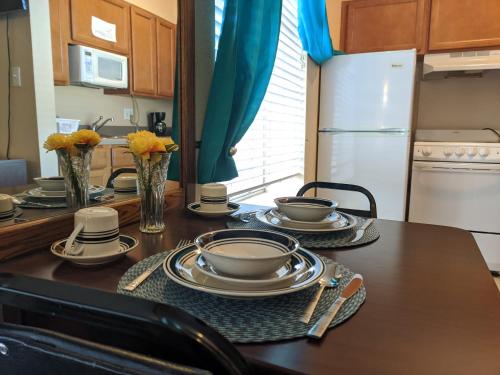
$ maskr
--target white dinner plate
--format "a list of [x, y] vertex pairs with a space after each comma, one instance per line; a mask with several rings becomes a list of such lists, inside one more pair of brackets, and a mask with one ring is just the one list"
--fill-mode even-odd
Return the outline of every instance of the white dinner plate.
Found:
[[346, 225], [337, 226], [333, 223], [330, 227], [320, 228], [309, 228], [301, 227], [297, 228], [286, 223], [278, 216], [272, 213], [273, 209], [262, 211], [257, 212], [255, 216], [259, 221], [265, 224], [275, 228], [296, 232], [307, 233], [328, 233], [342, 231], [350, 229], [356, 226], [357, 220], [354, 216], [344, 213], [338, 213], [342, 216], [348, 221], [344, 224]]
[[231, 285], [213, 278], [209, 278], [194, 266], [200, 252], [194, 244], [183, 248], [174, 250], [168, 255], [163, 264], [163, 269], [167, 276], [174, 282], [191, 289], [224, 297], [235, 298], [262, 298], [276, 296], [296, 292], [302, 290], [311, 286], [318, 282], [325, 270], [325, 266], [322, 260], [313, 253], [303, 249], [299, 249], [296, 253], [303, 257], [305, 264], [304, 268], [289, 285], [282, 286], [280, 285], [275, 286], [273, 285], [264, 290], [240, 290], [236, 289]]
[[305, 265], [305, 259], [300, 255], [295, 253], [291, 255], [291, 260], [270, 275], [265, 275], [258, 279], [240, 278], [234, 277], [220, 273], [211, 265], [207, 262], [203, 255], [198, 255], [195, 261], [195, 266], [198, 271], [209, 278], [211, 278], [227, 284], [234, 288], [239, 290], [268, 289], [271, 287], [283, 286], [290, 285], [295, 279], [299, 273], [303, 272]]
[[310, 222], [293, 220], [287, 217], [284, 213], [280, 212], [278, 208], [273, 208], [269, 214], [276, 217], [282, 221], [283, 225], [298, 229], [316, 229], [336, 227], [347, 226], [348, 222], [347, 218], [341, 215], [337, 212], [333, 213], [324, 219], [320, 221]]
[[[49, 200], [58, 199], [66, 199], [66, 191], [52, 191], [42, 190], [42, 188], [34, 188], [27, 192], [28, 196], [36, 198], [43, 200], [45, 199]], [[89, 186], [89, 195], [97, 195], [102, 193], [106, 188], [102, 186]]]

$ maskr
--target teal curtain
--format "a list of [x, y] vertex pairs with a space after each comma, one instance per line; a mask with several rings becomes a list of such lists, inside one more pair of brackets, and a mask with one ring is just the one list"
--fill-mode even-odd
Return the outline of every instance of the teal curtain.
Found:
[[320, 65], [336, 54], [332, 46], [326, 11], [326, 5], [325, 0], [298, 0], [298, 29], [303, 48], [308, 54], [314, 62]]
[[273, 69], [280, 31], [282, 0], [226, 0], [225, 5], [222, 28], [205, 116], [198, 162], [198, 183], [204, 183], [229, 180], [238, 176], [236, 165], [228, 150], [239, 142], [254, 120], [266, 92]]
[[[175, 71], [174, 94], [173, 104], [172, 123], [172, 138], [175, 143], [179, 145], [180, 139], [180, 134], [178, 116], [178, 101], [179, 89], [178, 91], [179, 83], [179, 40], [177, 40], [176, 46], [176, 67]], [[168, 171], [167, 175], [167, 179], [174, 181], [180, 181], [180, 151], [172, 153]]]

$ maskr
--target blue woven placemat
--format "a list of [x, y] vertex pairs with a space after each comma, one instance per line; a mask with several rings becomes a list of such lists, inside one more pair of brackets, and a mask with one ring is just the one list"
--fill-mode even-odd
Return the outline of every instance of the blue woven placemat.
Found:
[[226, 227], [238, 229], [240, 228], [249, 229], [265, 229], [283, 232], [296, 238], [300, 243], [302, 247], [309, 249], [320, 249], [343, 248], [353, 247], [367, 244], [373, 242], [379, 238], [380, 234], [377, 229], [375, 223], [371, 224], [365, 232], [361, 239], [355, 242], [350, 242], [356, 232], [363, 224], [366, 220], [366, 218], [355, 216], [357, 220], [357, 224], [354, 228], [347, 230], [328, 233], [301, 233], [294, 231], [289, 231], [277, 228], [263, 223], [257, 219], [253, 215], [248, 218], [249, 222], [242, 222], [235, 218], [226, 223]]
[[[167, 251], [147, 258], [131, 267], [121, 278], [117, 289], [118, 293], [129, 295], [175, 306], [182, 309], [204, 321], [234, 343], [254, 343], [276, 341], [306, 336], [308, 330], [328, 308], [352, 277], [354, 273], [346, 267], [342, 266], [344, 276], [341, 280], [338, 288], [325, 290], [309, 325], [298, 321], [318, 286], [316, 285], [296, 293], [275, 297], [260, 299], [229, 299], [190, 289], [177, 284], [170, 280], [160, 268], [135, 290], [130, 292], [121, 289], [149, 267], [167, 256]], [[340, 324], [354, 314], [359, 308], [366, 298], [366, 292], [363, 286], [358, 292], [343, 305], [330, 327]], [[332, 262], [328, 258], [320, 257], [326, 262]]]

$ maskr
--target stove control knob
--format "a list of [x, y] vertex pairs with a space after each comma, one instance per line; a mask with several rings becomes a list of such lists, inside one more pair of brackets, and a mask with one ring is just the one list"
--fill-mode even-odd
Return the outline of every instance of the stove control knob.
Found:
[[479, 155], [482, 157], [487, 157], [489, 154], [489, 149], [484, 147], [479, 149]]
[[449, 148], [445, 148], [443, 152], [446, 157], [448, 157], [452, 156], [453, 152], [453, 149]]
[[455, 155], [459, 157], [464, 155], [465, 151], [464, 152], [464, 148], [460, 147], [455, 150]]
[[467, 155], [470, 157], [474, 157], [477, 153], [477, 151], [475, 147], [468, 147], [467, 150]]
[[432, 153], [432, 149], [429, 147], [425, 147], [424, 149], [423, 147], [422, 154], [425, 156], [430, 156]]

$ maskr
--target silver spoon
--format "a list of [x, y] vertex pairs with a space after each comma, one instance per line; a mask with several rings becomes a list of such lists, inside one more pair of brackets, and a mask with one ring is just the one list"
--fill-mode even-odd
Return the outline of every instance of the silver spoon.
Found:
[[310, 320], [325, 288], [334, 288], [338, 286], [338, 282], [335, 276], [337, 273], [337, 262], [332, 264], [328, 264], [327, 269], [325, 273], [319, 281], [320, 286], [316, 292], [313, 298], [310, 302], [303, 315], [301, 316], [300, 321], [307, 324]]

